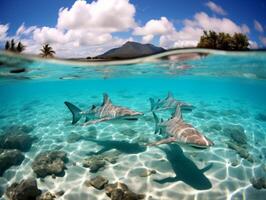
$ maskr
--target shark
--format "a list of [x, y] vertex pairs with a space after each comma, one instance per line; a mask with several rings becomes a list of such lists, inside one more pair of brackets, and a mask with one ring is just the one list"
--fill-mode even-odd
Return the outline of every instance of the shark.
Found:
[[166, 139], [163, 139], [147, 145], [152, 146], [153, 146], [175, 142], [187, 144], [194, 147], [203, 148], [207, 148], [214, 145], [214, 143], [201, 133], [194, 127], [183, 120], [180, 106], [178, 105], [177, 105], [174, 113], [173, 113], [171, 118], [166, 121], [163, 121], [163, 119], [159, 119], [157, 115], [153, 112], [153, 114], [155, 122], [155, 133], [162, 133], [168, 136]]
[[158, 111], [171, 109], [175, 109], [178, 104], [180, 106], [182, 110], [191, 110], [195, 107], [193, 105], [180, 101], [176, 100], [173, 95], [173, 93], [169, 92], [166, 98], [162, 99], [158, 99], [156, 100], [152, 98], [149, 98], [151, 106], [151, 111]]
[[120, 106], [114, 105], [108, 95], [108, 94], [104, 93], [103, 96], [103, 101], [101, 105], [93, 105], [88, 109], [83, 111], [72, 103], [66, 101], [65, 104], [71, 112], [72, 114], [72, 124], [76, 124], [83, 116], [85, 117], [85, 121], [84, 126], [87, 125], [94, 124], [105, 121], [116, 120], [120, 119], [125, 120], [137, 120], [139, 116], [140, 117], [144, 114], [141, 112], [136, 111], [129, 108]]

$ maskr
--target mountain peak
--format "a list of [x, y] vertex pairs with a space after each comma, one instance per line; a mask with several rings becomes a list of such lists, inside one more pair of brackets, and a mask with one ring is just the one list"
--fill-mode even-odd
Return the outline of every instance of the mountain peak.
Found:
[[166, 51], [166, 50], [160, 47], [157, 47], [151, 44], [143, 44], [136, 42], [130, 41], [128, 41], [125, 43], [120, 47], [112, 49], [108, 51], [101, 55], [97, 56], [97, 58], [104, 59], [125, 59], [141, 57], [150, 55]]

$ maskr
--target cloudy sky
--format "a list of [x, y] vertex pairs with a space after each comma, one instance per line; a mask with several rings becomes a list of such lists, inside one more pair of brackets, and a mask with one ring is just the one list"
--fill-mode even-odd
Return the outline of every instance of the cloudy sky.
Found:
[[26, 46], [26, 53], [38, 54], [42, 44], [49, 43], [56, 51], [58, 57], [80, 57], [97, 55], [111, 48], [119, 46], [129, 40], [145, 43], [150, 43], [167, 48], [195, 46], [202, 34], [203, 30], [213, 30], [219, 32], [226, 32], [230, 33], [239, 32], [247, 34], [252, 48], [260, 48], [266, 46], [266, 0], [215, 0], [211, 1], [205, 0], [99, 0], [92, 1], [88, 0], [0, 0], [0, 47], [3, 47], [5, 41], [12, 38], [22, 41]]

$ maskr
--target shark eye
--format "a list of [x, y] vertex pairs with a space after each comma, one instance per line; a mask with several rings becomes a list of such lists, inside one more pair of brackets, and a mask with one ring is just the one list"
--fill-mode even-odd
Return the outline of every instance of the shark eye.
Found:
[[92, 105], [91, 109], [95, 109], [96, 107], [96, 105]]

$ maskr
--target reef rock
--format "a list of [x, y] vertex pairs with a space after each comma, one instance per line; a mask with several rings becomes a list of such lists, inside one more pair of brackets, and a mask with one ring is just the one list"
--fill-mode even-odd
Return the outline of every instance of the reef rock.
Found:
[[265, 122], [266, 122], [266, 114], [260, 113], [258, 113], [255, 118], [260, 121]]
[[33, 131], [34, 129], [34, 127], [33, 126], [21, 125], [12, 125], [10, 126], [6, 126], [2, 128], [4, 132], [9, 133], [17, 132], [18, 133], [29, 133]]
[[46, 152], [40, 153], [34, 160], [32, 164], [32, 168], [33, 170], [37, 175], [39, 177], [43, 178], [47, 176], [48, 175], [54, 175], [58, 176], [63, 174], [65, 169], [66, 169], [65, 164], [67, 161], [67, 155], [65, 152], [61, 151], [48, 151]]
[[248, 150], [232, 142], [227, 142], [228, 147], [236, 151], [239, 155], [241, 157], [253, 163], [254, 162], [254, 158], [252, 156], [248, 151]]
[[107, 184], [105, 187], [105, 191], [107, 195], [107, 196], [111, 198], [111, 200], [135, 200], [144, 199], [145, 197], [145, 195], [141, 194], [137, 194], [129, 190], [128, 186], [123, 183], [117, 182], [118, 183], [111, 184]]
[[55, 195], [59, 197], [64, 195], [65, 191], [64, 190], [60, 190], [56, 192]]
[[83, 167], [90, 168], [90, 172], [94, 173], [98, 171], [100, 169], [104, 167], [106, 163], [104, 159], [100, 156], [91, 156], [91, 157], [84, 159], [83, 163]]
[[138, 175], [141, 177], [147, 177], [153, 174], [156, 174], [158, 172], [156, 170], [150, 169], [145, 169]]
[[19, 183], [14, 183], [6, 189], [6, 196], [11, 200], [32, 200], [36, 199], [40, 194], [41, 196], [41, 190], [38, 189], [36, 180], [31, 178], [29, 179], [23, 180]]
[[259, 190], [264, 188], [265, 190], [266, 188], [266, 178], [265, 177], [261, 177], [257, 179], [256, 178], [252, 178], [250, 181], [254, 188], [258, 189]]
[[42, 195], [38, 197], [37, 200], [52, 200], [56, 199], [56, 196], [48, 191], [47, 192], [40, 194]]
[[0, 186], [0, 199], [4, 193], [4, 189]]
[[9, 168], [14, 165], [20, 165], [23, 160], [24, 160], [24, 155], [18, 150], [1, 150], [0, 148], [0, 176]]
[[118, 151], [112, 151], [110, 152], [105, 152], [99, 155], [93, 155], [85, 159], [84, 159], [83, 163], [83, 167], [90, 168], [90, 172], [94, 173], [98, 171], [99, 169], [103, 168], [106, 164], [106, 162], [112, 163], [113, 164], [117, 162], [118, 157], [120, 154], [120, 152]]
[[102, 190], [104, 187], [108, 182], [107, 178], [106, 178], [102, 176], [97, 176], [93, 178], [89, 181], [85, 183], [87, 184], [85, 185], [89, 186], [90, 185], [99, 190]]
[[29, 150], [30, 150], [32, 143], [36, 138], [33, 137], [28, 134], [30, 132], [34, 129], [33, 128], [26, 126], [10, 126], [10, 127], [3, 128], [4, 132], [0, 137], [0, 148], [7, 149], [17, 149], [22, 151], [25, 152]]
[[243, 145], [247, 144], [247, 136], [245, 135], [244, 128], [242, 126], [238, 125], [227, 125], [223, 130], [226, 135], [228, 136], [234, 141], [241, 145]]

